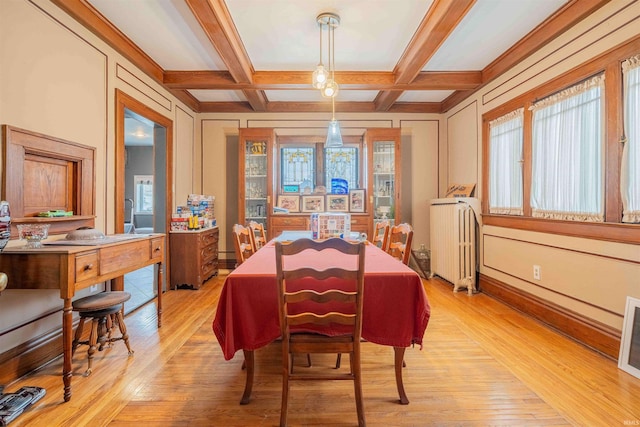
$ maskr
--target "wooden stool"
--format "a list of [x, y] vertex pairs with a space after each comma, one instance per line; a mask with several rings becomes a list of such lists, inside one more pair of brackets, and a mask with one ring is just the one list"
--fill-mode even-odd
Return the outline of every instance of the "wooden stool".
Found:
[[[88, 354], [88, 369], [83, 376], [90, 376], [92, 369], [92, 359], [97, 347], [98, 351], [102, 351], [105, 346], [110, 347], [111, 343], [118, 340], [123, 340], [128, 350], [129, 356], [134, 354], [130, 347], [122, 310], [124, 302], [130, 299], [131, 295], [128, 292], [116, 291], [100, 293], [76, 300], [72, 302], [73, 310], [79, 312], [80, 316], [80, 321], [76, 331], [72, 346], [72, 357], [79, 343], [89, 345]], [[84, 326], [85, 320], [88, 318], [92, 319], [92, 326], [89, 339], [88, 341], [80, 341]], [[122, 336], [114, 339], [111, 335], [116, 323]]]

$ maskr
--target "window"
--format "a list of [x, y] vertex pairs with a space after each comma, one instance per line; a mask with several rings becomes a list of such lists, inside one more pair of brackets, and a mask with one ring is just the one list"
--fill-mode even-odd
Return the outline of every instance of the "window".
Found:
[[278, 141], [278, 167], [279, 174], [276, 178], [277, 182], [278, 193], [284, 192], [285, 186], [292, 188], [297, 185], [302, 194], [308, 187], [312, 193], [318, 186], [325, 186], [327, 192], [331, 193], [331, 182], [333, 178], [339, 178], [347, 181], [349, 189], [357, 189], [363, 186], [363, 162], [362, 137], [343, 136], [344, 143], [343, 147], [324, 147], [324, 138], [304, 136], [279, 136]]
[[623, 206], [623, 215], [622, 222], [635, 223], [640, 223], [640, 55], [637, 55], [623, 62], [624, 92], [624, 129], [626, 140], [623, 151], [621, 170], [621, 191]]
[[283, 187], [289, 185], [299, 185], [300, 191], [304, 191], [307, 186], [312, 192], [316, 185], [315, 172], [315, 149], [312, 147], [302, 147], [297, 146], [293, 147], [285, 147], [281, 148], [281, 184]]
[[489, 123], [490, 132], [489, 203], [489, 212], [497, 214], [523, 215], [523, 113], [524, 109], [520, 108]]
[[349, 147], [345, 146], [337, 148], [325, 148], [325, 166], [326, 174], [325, 181], [327, 186], [327, 190], [330, 191], [332, 178], [341, 178], [347, 181], [349, 189], [361, 188], [358, 180], [359, 174], [358, 149], [355, 147]]
[[538, 102], [530, 107], [533, 112], [532, 127], [532, 173], [531, 198], [532, 216], [544, 218], [584, 221], [604, 221], [604, 154], [603, 116], [604, 90], [604, 75], [599, 75]]
[[135, 191], [134, 195], [135, 213], [140, 214], [153, 214], [153, 183], [154, 177], [151, 175], [134, 175], [134, 187]]

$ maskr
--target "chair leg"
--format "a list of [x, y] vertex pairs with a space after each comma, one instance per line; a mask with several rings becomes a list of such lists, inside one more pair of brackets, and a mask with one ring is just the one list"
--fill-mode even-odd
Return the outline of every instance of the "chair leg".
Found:
[[92, 371], [92, 366], [93, 356], [96, 350], [98, 335], [98, 326], [99, 320], [94, 318], [92, 321], [92, 326], [89, 340], [88, 359], [88, 368], [84, 375], [85, 377], [90, 375]]
[[335, 369], [339, 369], [341, 365], [341, 353], [338, 353], [337, 355]]
[[122, 338], [128, 350], [128, 355], [133, 355], [134, 353], [130, 346], [126, 327], [123, 316], [122, 309], [115, 314], [116, 318], [116, 323], [117, 323], [122, 336]]
[[352, 352], [350, 358], [351, 370], [354, 376], [354, 391], [355, 395], [356, 405], [358, 420], [358, 424], [360, 427], [364, 427], [366, 424], [364, 409], [363, 396], [362, 391], [361, 372], [361, 368], [360, 353]]
[[280, 427], [286, 427], [287, 425], [288, 406], [289, 384], [289, 379], [290, 371], [292, 367], [289, 361], [291, 360], [292, 354], [291, 356], [283, 354], [283, 374], [281, 408]]

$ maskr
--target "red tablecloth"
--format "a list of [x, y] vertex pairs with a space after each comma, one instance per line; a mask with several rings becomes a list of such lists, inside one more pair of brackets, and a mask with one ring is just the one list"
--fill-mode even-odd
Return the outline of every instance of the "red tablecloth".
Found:
[[[417, 273], [373, 245], [367, 245], [366, 250], [362, 337], [368, 341], [379, 344], [397, 347], [407, 347], [413, 344], [421, 345], [430, 315], [430, 307], [420, 278]], [[213, 330], [220, 344], [226, 360], [230, 360], [238, 350], [255, 350], [268, 344], [280, 336], [277, 295], [275, 256], [274, 242], [269, 242], [228, 276], [224, 284], [213, 325]], [[343, 262], [340, 257], [320, 257], [310, 255], [303, 263], [317, 267], [336, 266]]]

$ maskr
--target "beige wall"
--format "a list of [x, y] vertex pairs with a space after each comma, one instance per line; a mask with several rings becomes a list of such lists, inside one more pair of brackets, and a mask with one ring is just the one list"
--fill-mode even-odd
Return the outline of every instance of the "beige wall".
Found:
[[[480, 268], [481, 273], [610, 326], [621, 330], [626, 296], [640, 297], [640, 250], [637, 246], [486, 226], [482, 230], [480, 246], [481, 259]], [[482, 137], [481, 132], [482, 114], [501, 105], [507, 101], [556, 77], [585, 61], [637, 35], [640, 27], [640, 3], [627, 0], [619, 0], [610, 3], [571, 30], [548, 45], [531, 57], [488, 85], [445, 115], [448, 139], [448, 157], [441, 157], [441, 163], [449, 167], [449, 183], [465, 181], [482, 169]], [[541, 280], [533, 280], [533, 265], [541, 266]], [[480, 198], [484, 189], [479, 188]], [[479, 174], [476, 182], [482, 182]]]
[[[38, 132], [96, 148], [96, 216], [95, 227], [107, 232], [113, 232], [115, 224], [114, 193], [115, 171], [115, 90], [119, 89], [163, 115], [174, 121], [174, 201], [182, 201], [193, 188], [192, 164], [195, 127], [195, 114], [179, 102], [175, 98], [48, 1], [4, 0], [0, 2], [0, 123]], [[0, 295], [0, 333], [15, 326], [26, 325], [0, 337], [0, 353], [61, 326], [61, 301], [57, 290], [7, 290]], [[46, 313], [51, 313], [40, 320], [32, 321]], [[86, 295], [88, 290], [83, 290], [78, 296]]]

